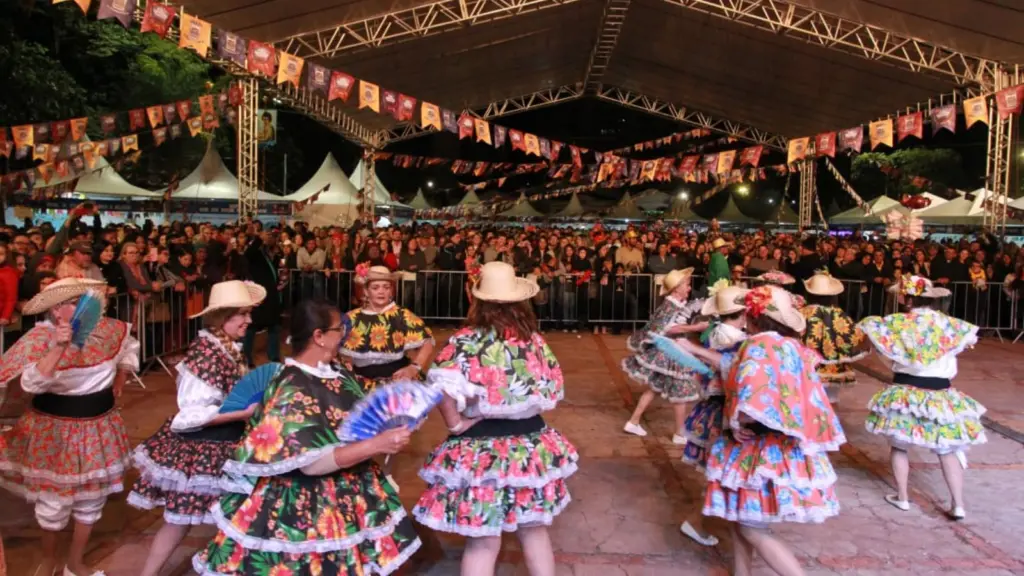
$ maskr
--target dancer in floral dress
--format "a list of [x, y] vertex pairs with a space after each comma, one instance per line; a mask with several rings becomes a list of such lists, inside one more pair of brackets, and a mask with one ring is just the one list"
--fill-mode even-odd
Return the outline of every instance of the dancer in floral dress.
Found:
[[693, 323], [703, 304], [703, 299], [688, 301], [691, 291], [692, 267], [681, 270], [675, 270], [666, 275], [662, 282], [661, 293], [665, 300], [642, 330], [633, 334], [626, 343], [634, 354], [623, 360], [622, 369], [631, 379], [648, 387], [643, 393], [630, 418], [623, 428], [625, 432], [639, 436], [646, 436], [647, 432], [640, 424], [640, 419], [657, 394], [672, 403], [676, 421], [673, 443], [680, 445], [687, 443], [683, 431], [685, 419], [688, 413], [687, 404], [700, 398], [700, 375], [673, 363], [649, 341], [650, 334], [669, 335], [698, 334], [707, 328], [707, 322]]
[[[747, 289], [736, 286], [729, 286], [727, 281], [721, 280], [709, 289], [709, 295], [701, 310], [702, 316], [715, 317], [714, 325], [706, 334], [703, 344], [712, 350], [725, 354], [734, 354], [745, 339], [746, 309], [743, 302]], [[681, 459], [703, 473], [706, 467], [707, 448], [721, 434], [724, 399], [720, 375], [702, 378], [701, 400], [696, 403], [685, 421], [684, 431], [687, 442]], [[707, 546], [718, 545], [718, 539], [706, 531], [703, 524], [703, 515], [699, 507], [680, 527], [682, 533], [698, 543]]]
[[442, 413], [452, 435], [429, 455], [419, 475], [428, 485], [413, 512], [419, 522], [435, 530], [458, 534], [468, 538], [462, 561], [462, 576], [493, 576], [503, 532], [517, 532], [531, 575], [553, 575], [556, 567], [547, 528], [571, 500], [565, 481], [577, 468], [578, 453], [563, 435], [546, 425], [540, 413], [553, 409], [564, 393], [563, 375], [556, 359], [540, 334], [529, 300], [539, 291], [535, 282], [515, 276], [514, 268], [498, 260], [483, 266], [465, 328], [454, 333], [428, 373], [428, 382], [445, 390], [451, 396], [442, 405]]
[[768, 527], [777, 522], [818, 523], [840, 512], [834, 485], [837, 477], [827, 455], [846, 440], [815, 369], [820, 357], [798, 340], [806, 324], [787, 292], [775, 286], [760, 286], [746, 294], [744, 301], [752, 333], [735, 355], [721, 354], [682, 340], [680, 346], [718, 366], [728, 375], [721, 381], [725, 395], [724, 424], [729, 430], [712, 443], [707, 459], [707, 487], [703, 514], [731, 521], [735, 549], [733, 575], [750, 576], [754, 551], [779, 575], [796, 576], [805, 574], [791, 550], [769, 532]]
[[803, 336], [804, 344], [819, 353], [823, 360], [818, 366], [818, 373], [824, 385], [830, 402], [834, 405], [839, 401], [839, 390], [852, 384], [857, 380], [851, 364], [865, 357], [863, 333], [850, 316], [837, 306], [837, 296], [845, 290], [843, 284], [825, 271], [821, 271], [803, 282], [810, 304], [800, 309], [808, 324]]
[[190, 346], [185, 359], [177, 367], [177, 393], [178, 413], [134, 451], [134, 462], [141, 474], [128, 498], [129, 505], [141, 509], [163, 508], [164, 523], [155, 535], [145, 564], [140, 573], [144, 576], [156, 576], [193, 525], [214, 523], [209, 511], [229, 482], [222, 474], [223, 464], [233, 456], [245, 428], [245, 422], [254, 412], [256, 404], [243, 411], [220, 413], [220, 408], [233, 386], [246, 371], [246, 363], [239, 344], [251, 322], [251, 311], [266, 298], [266, 290], [257, 284], [234, 280], [216, 284], [212, 287], [209, 305], [192, 318], [203, 318], [205, 326]]
[[6, 353], [0, 362], [0, 381], [6, 383], [20, 376], [22, 389], [33, 396], [30, 410], [19, 418], [13, 429], [0, 434], [0, 486], [34, 504], [36, 520], [42, 529], [42, 560], [35, 573], [50, 576], [57, 564], [57, 536], [73, 516], [75, 524], [63, 576], [88, 576], [94, 573], [84, 564], [83, 556], [94, 524], [99, 521], [108, 496], [123, 490], [124, 472], [129, 463], [129, 440], [115, 401], [127, 377], [139, 367], [139, 346], [126, 323], [103, 316], [81, 349], [72, 343], [70, 322], [80, 297], [93, 290], [105, 301], [106, 283], [70, 277], [53, 283], [24, 305], [24, 315], [47, 314]]
[[965, 449], [987, 442], [980, 418], [987, 409], [973, 399], [953, 387], [951, 381], [958, 373], [957, 356], [977, 342], [978, 327], [934, 310], [940, 299], [950, 295], [949, 290], [937, 287], [923, 277], [907, 275], [889, 290], [896, 293], [902, 312], [882, 317], [868, 317], [861, 321], [860, 327], [878, 352], [892, 364], [893, 383], [874, 395], [869, 404], [870, 411], [866, 423], [867, 431], [887, 437], [891, 447], [890, 458], [898, 493], [885, 496], [886, 501], [900, 510], [909, 511], [907, 488], [909, 473], [908, 450], [912, 445], [928, 449], [937, 455], [952, 499], [949, 515], [957, 521], [965, 517], [963, 493], [963, 469], [966, 465]]
[[225, 464], [225, 473], [249, 478], [254, 484], [246, 493], [227, 494], [210, 510], [219, 531], [205, 549], [193, 556], [193, 568], [199, 575], [264, 576], [363, 576], [392, 574], [415, 553], [421, 544], [397, 495], [372, 457], [398, 452], [408, 444], [411, 432], [404, 428], [390, 430], [368, 440], [342, 445], [336, 433], [354, 405], [364, 394], [364, 389], [348, 371], [336, 371], [329, 364], [336, 356], [343, 330], [342, 315], [333, 305], [318, 301], [303, 301], [293, 310], [290, 335], [294, 354], [268, 388], [233, 458]]

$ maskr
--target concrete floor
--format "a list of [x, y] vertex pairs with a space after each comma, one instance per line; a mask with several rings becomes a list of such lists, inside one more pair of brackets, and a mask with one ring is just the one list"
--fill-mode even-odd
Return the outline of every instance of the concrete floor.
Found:
[[[838, 488], [843, 510], [840, 516], [822, 525], [782, 525], [774, 531], [796, 550], [809, 574], [853, 575], [966, 574], [985, 576], [1024, 574], [1024, 545], [1020, 535], [1024, 520], [1024, 445], [1008, 437], [1024, 432], [1024, 374], [1019, 367], [1024, 347], [988, 341], [963, 356], [957, 386], [990, 408], [989, 444], [971, 452], [967, 479], [968, 519], [960, 524], [949, 521], [941, 513], [948, 496], [936, 460], [923, 452], [913, 455], [911, 512], [900, 512], [883, 502], [882, 496], [890, 491], [886, 443], [864, 432], [865, 405], [886, 371], [876, 359], [865, 360], [858, 386], [844, 392], [839, 409], [850, 442], [833, 459], [840, 477]], [[711, 528], [724, 542], [717, 550], [698, 547], [678, 532], [679, 523], [700, 501], [702, 478], [680, 461], [680, 448], [671, 444], [673, 414], [667, 404], [657, 401], [644, 419], [650, 435], [643, 440], [620, 431], [641, 389], [623, 377], [618, 364], [626, 354], [625, 336], [554, 334], [548, 336], [566, 374], [566, 400], [547, 419], [575, 442], [581, 454], [580, 470], [569, 480], [574, 501], [551, 529], [561, 575], [644, 576], [726, 574], [731, 551], [725, 523], [711, 522]], [[123, 495], [110, 499], [86, 560], [109, 576], [137, 575], [153, 532], [159, 527], [159, 513], [137, 511], [126, 506]], [[147, 389], [133, 388], [125, 393], [124, 412], [133, 444], [152, 434], [175, 409], [173, 379], [155, 372], [145, 378]], [[28, 575], [39, 553], [30, 508], [5, 494], [0, 497], [0, 532], [4, 537], [11, 576]], [[434, 418], [416, 436], [410, 452], [396, 461], [397, 476], [407, 506], [415, 501], [423, 485], [414, 473], [427, 452], [447, 434], [439, 420]], [[462, 543], [459, 538], [440, 536], [439, 559], [430, 567], [408, 567], [406, 574], [456, 575]], [[212, 528], [194, 529], [164, 572], [168, 575], [191, 574], [189, 558], [212, 535]], [[526, 574], [516, 540], [506, 536], [499, 575]], [[756, 572], [771, 573], [762, 563]]]

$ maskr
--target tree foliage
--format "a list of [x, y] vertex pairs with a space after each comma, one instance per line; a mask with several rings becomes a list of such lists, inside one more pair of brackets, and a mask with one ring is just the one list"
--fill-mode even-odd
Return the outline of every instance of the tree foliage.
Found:
[[873, 152], [861, 154], [855, 157], [852, 163], [851, 182], [861, 195], [868, 198], [884, 195], [899, 197], [906, 194], [918, 194], [935, 186], [947, 188], [962, 188], [968, 185], [960, 154], [954, 150], [942, 149], [914, 148], [887, 153]]

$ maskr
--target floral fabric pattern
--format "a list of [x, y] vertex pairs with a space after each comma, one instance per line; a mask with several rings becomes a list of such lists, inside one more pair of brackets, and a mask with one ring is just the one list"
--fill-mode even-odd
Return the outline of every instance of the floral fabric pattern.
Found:
[[683, 451], [682, 460], [700, 471], [705, 471], [709, 445], [723, 432], [722, 421], [724, 400], [723, 396], [713, 396], [701, 400], [696, 403], [684, 423], [684, 431], [686, 442]]
[[338, 575], [391, 574], [421, 546], [412, 525], [393, 488], [375, 463], [367, 462], [326, 475], [313, 477], [303, 475], [299, 470], [341, 445], [335, 433], [356, 401], [363, 396], [363, 387], [347, 372], [314, 375], [297, 366], [287, 365], [265, 391], [263, 405], [257, 410], [233, 458], [224, 467], [231, 476], [257, 476], [248, 494], [227, 494], [210, 510], [219, 531], [215, 539], [192, 559], [194, 568], [199, 574], [274, 576], [286, 574]]
[[[128, 324], [104, 316], [99, 322], [83, 349], [71, 348], [59, 359], [57, 371], [90, 368], [116, 359], [120, 362], [127, 360], [119, 357], [126, 337], [130, 338]], [[55, 339], [55, 327], [48, 323], [41, 323], [34, 326], [26, 333], [5, 353], [0, 361], [0, 383], [5, 384], [20, 375], [29, 365], [37, 363], [50, 349]], [[133, 367], [137, 368], [137, 360], [132, 360]]]
[[646, 324], [639, 330], [633, 333], [626, 342], [629, 350], [635, 353], [640, 351], [642, 345], [651, 333], [658, 334], [663, 334], [674, 322], [675, 317], [681, 313], [685, 304], [670, 296], [664, 299], [654, 312]]
[[201, 335], [191, 343], [182, 364], [185, 368], [195, 376], [211, 386], [218, 389], [226, 395], [242, 375], [241, 369], [222, 347], [220, 343], [214, 341], [214, 337]]
[[358, 362], [383, 363], [401, 359], [407, 351], [416, 349], [433, 340], [432, 332], [419, 317], [407, 309], [393, 305], [386, 310], [377, 313], [358, 308], [349, 312], [344, 320], [345, 324], [351, 327], [341, 346], [340, 353]]
[[908, 367], [925, 367], [950, 354], [958, 354], [968, 347], [976, 344], [978, 327], [931, 309], [915, 309], [908, 313], [899, 313], [881, 317], [867, 317], [858, 324], [865, 334], [880, 353], [889, 360]]
[[939, 390], [928, 390], [905, 385], [894, 384], [885, 388], [874, 395], [868, 405], [870, 412], [866, 420], [866, 427], [869, 432], [891, 438], [897, 441], [930, 449], [964, 448], [985, 443], [987, 439], [980, 419], [987, 409], [978, 402], [954, 388]]
[[819, 353], [823, 360], [818, 366], [819, 377], [827, 384], [852, 384], [855, 380], [855, 375], [849, 364], [863, 358], [867, 352], [858, 351], [864, 339], [863, 332], [848, 315], [839, 308], [813, 305], [800, 309], [807, 322], [806, 329], [803, 338], [804, 345]]
[[701, 383], [700, 375], [671, 361], [668, 357], [649, 341], [651, 334], [661, 335], [674, 326], [689, 324], [698, 313], [704, 300], [697, 300], [682, 304], [671, 298], [667, 298], [643, 330], [636, 332], [630, 339], [630, 349], [635, 353], [623, 359], [621, 366], [624, 373], [634, 381], [648, 387], [665, 399], [673, 403], [686, 403], [697, 399], [700, 395]]

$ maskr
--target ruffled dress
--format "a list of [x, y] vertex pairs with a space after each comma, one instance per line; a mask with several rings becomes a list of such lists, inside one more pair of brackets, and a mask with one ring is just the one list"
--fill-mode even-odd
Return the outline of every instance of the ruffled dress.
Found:
[[804, 345], [821, 354], [822, 361], [818, 366], [818, 373], [827, 391], [852, 385], [857, 379], [851, 365], [867, 354], [858, 350], [864, 338], [863, 332], [849, 316], [839, 308], [819, 305], [812, 305], [799, 309], [807, 322], [803, 338]]
[[[695, 403], [684, 423], [684, 435], [687, 441], [683, 450], [682, 460], [701, 471], [705, 470], [707, 458], [707, 448], [722, 432], [722, 417], [724, 402], [724, 394], [721, 384], [721, 376], [717, 374], [710, 377], [704, 376], [702, 380], [701, 400]], [[729, 325], [719, 323], [711, 329], [705, 343], [708, 348], [718, 351], [728, 356], [733, 356], [747, 336], [744, 331]]]
[[177, 396], [179, 412], [165, 423], [156, 433], [137, 447], [132, 457], [140, 475], [128, 498], [129, 505], [139, 509], [164, 508], [164, 520], [169, 523], [183, 525], [212, 524], [213, 519], [209, 511], [231, 481], [222, 472], [223, 465], [234, 455], [246, 423], [239, 421], [216, 426], [207, 426], [218, 415], [220, 407], [241, 375], [239, 367], [224, 346], [214, 335], [202, 329], [190, 346], [185, 358], [178, 366]]
[[687, 302], [682, 302], [670, 296], [665, 299], [645, 326], [628, 338], [627, 345], [634, 354], [625, 358], [622, 362], [622, 369], [632, 380], [649, 387], [663, 398], [675, 403], [686, 403], [700, 398], [701, 376], [692, 370], [684, 368], [673, 362], [650, 341], [651, 334], [663, 335], [672, 327], [688, 324], [698, 315], [703, 304], [703, 299]]
[[735, 429], [742, 426], [756, 433], [754, 439], [742, 443], [730, 433], [723, 433], [711, 446], [706, 465], [707, 488], [703, 513], [730, 521], [758, 525], [781, 522], [820, 522], [839, 513], [839, 504], [835, 491], [836, 474], [827, 455], [845, 442], [845, 437], [815, 370], [819, 356], [796, 340], [770, 331], [749, 337], [733, 357], [726, 356], [723, 362], [724, 419], [726, 428]]
[[301, 471], [342, 445], [335, 434], [355, 402], [363, 396], [363, 389], [348, 372], [337, 372], [327, 367], [314, 368], [289, 361], [265, 392], [263, 405], [254, 416], [233, 458], [226, 463], [224, 471], [235, 477], [247, 477], [253, 485], [247, 493], [225, 494], [210, 510], [219, 531], [205, 549], [193, 556], [193, 568], [199, 575], [262, 576], [341, 576], [385, 575], [393, 573], [421, 547], [407, 513], [377, 464], [371, 460], [321, 476], [308, 476]]
[[890, 438], [892, 442], [913, 445], [944, 452], [960, 451], [987, 441], [981, 419], [987, 409], [979, 403], [950, 385], [957, 372], [957, 355], [977, 342], [977, 326], [930, 309], [915, 309], [908, 313], [866, 318], [859, 325], [881, 355], [891, 362], [895, 382], [875, 394], [868, 405], [870, 412], [866, 420], [867, 431]]
[[370, 386], [389, 380], [394, 373], [410, 364], [407, 353], [434, 341], [431, 331], [419, 317], [409, 310], [392, 303], [382, 312], [374, 312], [360, 308], [348, 312], [343, 319], [347, 333], [339, 351], [341, 355], [350, 361], [356, 375], [368, 379]]
[[41, 321], [19, 339], [0, 361], [0, 380], [6, 383], [20, 376], [22, 389], [33, 396], [31, 409], [21, 416], [10, 430], [0, 433], [0, 487], [34, 503], [42, 495], [65, 504], [81, 501], [91, 501], [123, 491], [123, 478], [130, 461], [130, 446], [124, 422], [115, 404], [113, 385], [118, 371], [135, 372], [139, 366], [139, 342], [131, 336], [129, 324], [105, 317], [99, 322], [83, 348], [70, 347], [60, 360], [53, 378], [43, 377], [36, 366], [55, 342], [55, 327], [48, 321]]
[[545, 425], [540, 413], [553, 409], [564, 396], [563, 376], [559, 364], [543, 338], [538, 333], [525, 341], [490, 330], [467, 328], [455, 333], [437, 357], [427, 377], [429, 383], [441, 387], [453, 397], [460, 397], [469, 389], [474, 397], [458, 406], [465, 417], [483, 419], [459, 436], [451, 436], [430, 454], [419, 474], [428, 485], [412, 512], [419, 522], [432, 529], [472, 537], [498, 536], [503, 532], [512, 532], [525, 525], [550, 525], [571, 501], [565, 480], [577, 470], [578, 455], [574, 446], [558, 431]]

